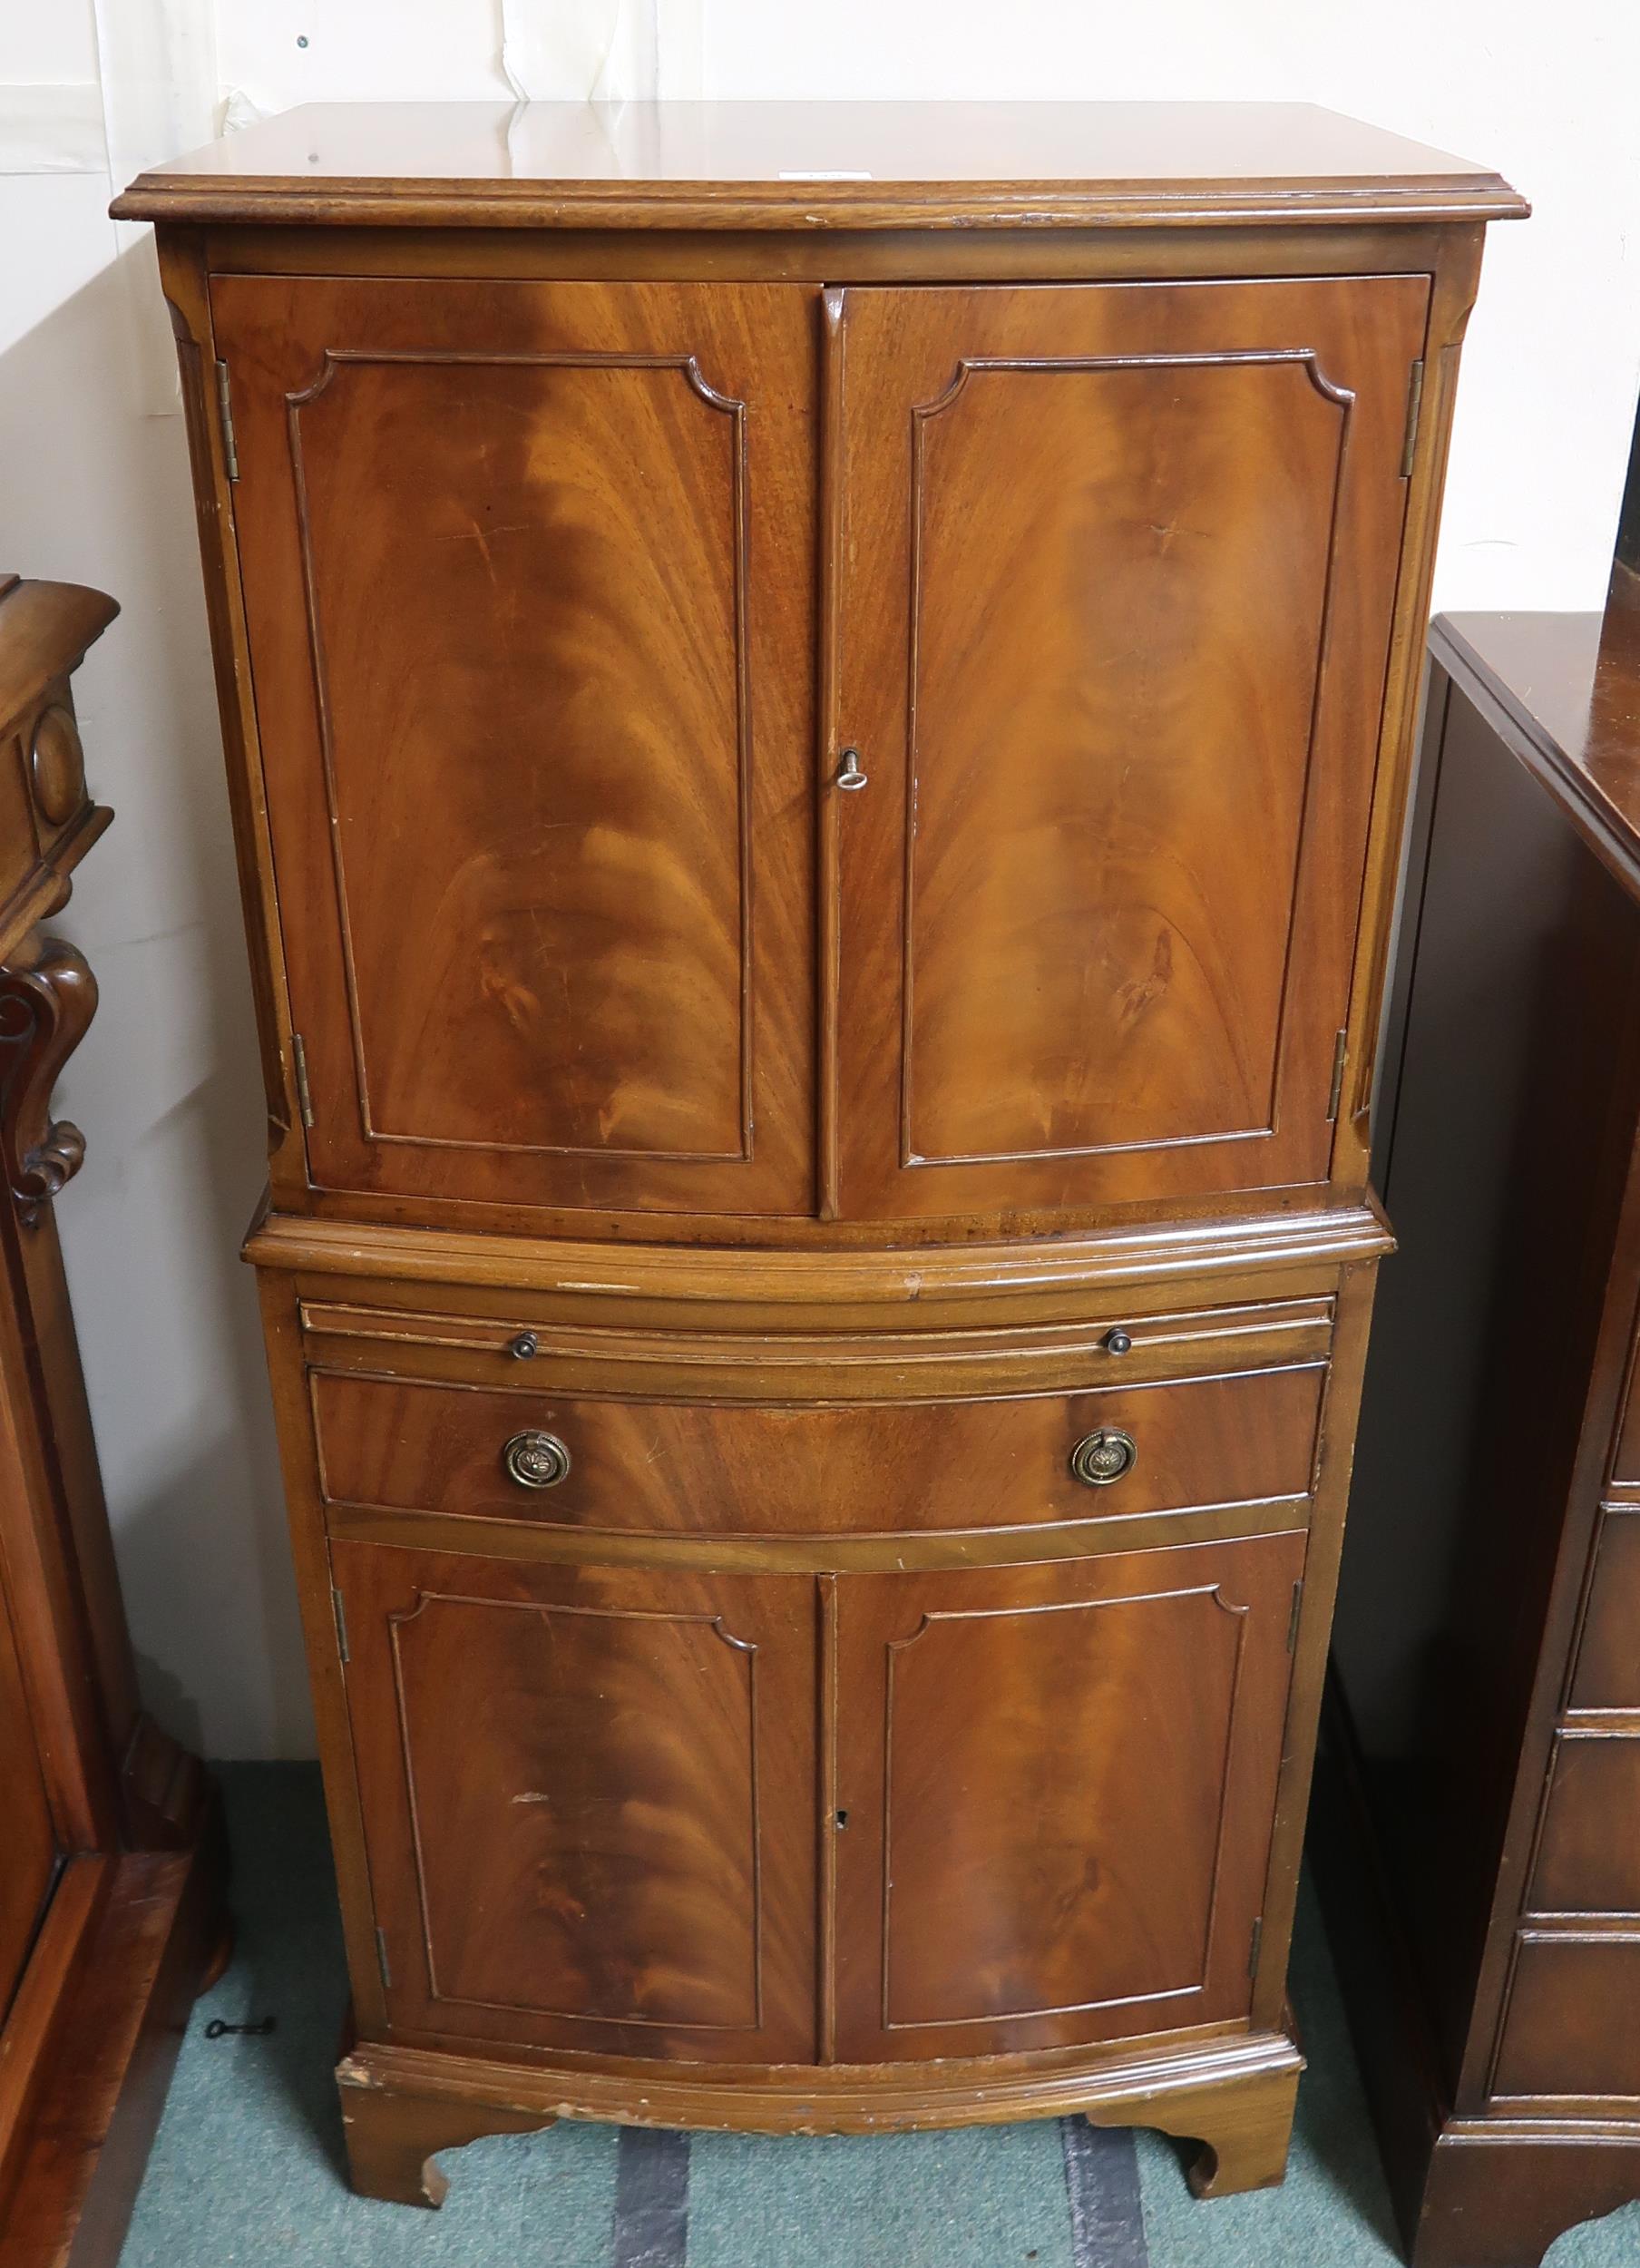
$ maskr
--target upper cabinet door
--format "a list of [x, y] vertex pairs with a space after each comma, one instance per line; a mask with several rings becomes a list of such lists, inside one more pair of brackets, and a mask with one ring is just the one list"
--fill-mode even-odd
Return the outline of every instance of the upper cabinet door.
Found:
[[880, 1218], [1142, 1203], [1325, 1180], [1337, 1041], [1346, 1011], [1407, 487], [1401, 470], [1412, 364], [1423, 354], [1427, 277], [1292, 281], [850, 291], [833, 300], [832, 762], [854, 748], [864, 789], [829, 795], [825, 824], [837, 860], [835, 1201], [844, 1216]]
[[239, 468], [234, 503], [292, 1020], [304, 1042], [311, 1110], [308, 1170], [318, 1188], [494, 1206], [792, 1215], [812, 1210], [812, 875], [815, 298], [796, 288], [220, 277], [211, 287], [217, 347], [230, 385]]

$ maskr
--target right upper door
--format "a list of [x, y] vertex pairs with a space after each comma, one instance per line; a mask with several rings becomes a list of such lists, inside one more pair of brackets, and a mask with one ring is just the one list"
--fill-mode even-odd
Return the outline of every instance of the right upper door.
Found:
[[865, 789], [829, 795], [837, 875], [835, 1204], [845, 1217], [882, 1218], [1142, 1204], [1325, 1180], [1339, 1034], [1345, 1021], [1405, 510], [1408, 400], [1424, 341], [1430, 279], [1411, 275], [1271, 281], [847, 290], [834, 300], [833, 759], [854, 748]]

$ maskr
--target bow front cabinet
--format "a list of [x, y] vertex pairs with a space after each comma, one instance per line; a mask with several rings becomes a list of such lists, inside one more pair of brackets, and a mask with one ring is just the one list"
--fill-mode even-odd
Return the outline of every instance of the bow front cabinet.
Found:
[[1496, 176], [1319, 112], [1231, 107], [317, 109], [269, 122], [140, 181], [117, 210], [155, 220], [182, 362], [270, 1110], [271, 1198], [254, 1228], [349, 1948], [356, 2040], [339, 2068], [356, 2182], [372, 2194], [436, 2202], [438, 2148], [570, 2116], [799, 2131], [886, 2129], [1078, 2110], [1201, 2139], [1204, 2187], [1279, 2179], [1298, 2069], [1284, 1973], [1373, 1271], [1390, 1237], [1366, 1190], [1366, 1102], [1455, 360], [1488, 220], [1524, 210]]

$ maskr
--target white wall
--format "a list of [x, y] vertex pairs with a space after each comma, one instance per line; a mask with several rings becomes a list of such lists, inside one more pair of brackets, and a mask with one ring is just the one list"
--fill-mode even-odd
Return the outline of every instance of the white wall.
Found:
[[1146, 9], [1068, 0], [830, 0], [824, 9], [770, 6], [766, 0], [708, 0], [702, 71], [713, 96], [1313, 100], [1495, 167], [1534, 200], [1533, 221], [1497, 228], [1489, 238], [1484, 284], [1466, 347], [1435, 597], [1438, 607], [1585, 608], [1601, 603], [1640, 368], [1640, 286], [1629, 238], [1640, 222], [1640, 7], [1623, 0], [1378, 0], [1370, 11], [1318, 8], [1303, 0], [1184, 0]]
[[311, 1743], [252, 1289], [234, 1254], [263, 1177], [261, 1111], [183, 446], [145, 247], [105, 220], [112, 168], [123, 176], [232, 116], [312, 99], [504, 97], [513, 83], [537, 95], [664, 92], [722, 96], [1304, 99], [1329, 104], [1497, 166], [1535, 200], [1535, 220], [1494, 230], [1468, 348], [1436, 591], [1441, 607], [1597, 607], [1605, 584], [1640, 368], [1640, 296], [1627, 240], [1640, 220], [1640, 9], [1616, 0], [1381, 0], [1368, 18], [1292, 0], [1183, 0], [1145, 14], [1073, 0], [831, 0], [824, 11], [744, 0], [55, 0], [52, 8], [7, 12], [0, 50], [0, 566], [103, 586], [124, 608], [79, 680], [93, 778], [120, 815], [58, 926], [84, 945], [102, 980], [103, 1009], [63, 1081], [59, 1106], [88, 1132], [88, 1163], [59, 1207], [132, 1627], [151, 1705], [173, 1729], [217, 1755], [304, 1755]]

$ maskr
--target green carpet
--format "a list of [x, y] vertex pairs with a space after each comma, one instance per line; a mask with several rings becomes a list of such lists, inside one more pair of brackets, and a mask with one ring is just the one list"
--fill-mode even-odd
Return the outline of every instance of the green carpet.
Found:
[[[194, 2013], [121, 2263], [127, 2268], [1373, 2268], [1396, 2262], [1389, 2207], [1319, 1925], [1306, 1905], [1295, 1949], [1293, 1990], [1309, 2054], [1288, 2180], [1280, 2190], [1201, 2204], [1189, 2197], [1175, 2146], [1154, 2134], [1095, 2133], [1078, 2120], [924, 2136], [815, 2140], [657, 2135], [563, 2123], [540, 2136], [489, 2138], [444, 2158], [452, 2193], [438, 2214], [357, 2199], [346, 2187], [332, 2070], [345, 1993], [339, 1932], [317, 1774], [306, 1766], [222, 1768], [234, 1859], [239, 1949], [230, 1971]], [[1640, 2205], [1563, 2237], [1548, 2256], [1551, 2268], [1633, 2268], [1640, 2256]], [[210, 2019], [241, 2022], [273, 2015], [271, 2035], [206, 2038]]]

